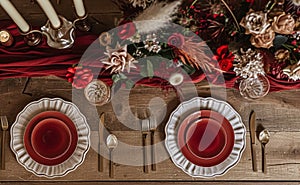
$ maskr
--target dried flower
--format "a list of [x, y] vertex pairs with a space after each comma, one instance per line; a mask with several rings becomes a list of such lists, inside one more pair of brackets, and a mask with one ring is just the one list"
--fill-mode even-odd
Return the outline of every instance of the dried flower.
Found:
[[233, 66], [234, 56], [232, 53], [233, 52], [229, 52], [228, 45], [222, 45], [217, 49], [217, 53], [214, 55], [213, 59], [217, 60], [221, 69], [221, 70], [225, 71], [229, 71]]
[[129, 38], [128, 40], [134, 43], [138, 43], [141, 42], [141, 35], [138, 33], [136, 33], [136, 34]]
[[293, 38], [297, 40], [298, 42], [300, 39], [300, 31], [296, 31], [293, 35]]
[[184, 36], [180, 33], [173, 33], [168, 39], [168, 45], [174, 47], [181, 48], [184, 43]]
[[283, 62], [279, 63], [278, 62], [274, 62], [274, 64], [273, 62], [270, 68], [272, 70], [270, 71], [271, 75], [275, 77], [277, 79], [283, 80], [288, 79], [288, 76], [285, 74], [284, 74], [282, 70], [283, 70], [283, 68], [287, 65]]
[[300, 13], [300, 0], [286, 0], [285, 7], [284, 11], [293, 15], [295, 15], [295, 17], [299, 17]]
[[241, 49], [241, 54], [236, 56], [235, 58], [238, 63], [233, 66], [235, 66], [233, 70], [235, 73], [243, 78], [258, 78], [259, 75], [263, 75], [265, 74], [263, 66], [264, 66], [263, 62], [263, 58], [262, 54], [252, 50], [250, 47], [247, 51], [243, 51], [243, 49]]
[[168, 3], [164, 2], [157, 2], [153, 3], [146, 9], [141, 13], [134, 19], [136, 27], [139, 33], [147, 34], [159, 31], [161, 29], [165, 28], [173, 19], [174, 12], [177, 12], [178, 7], [181, 3], [181, 0], [177, 0]]
[[175, 49], [174, 52], [176, 56], [176, 58], [180, 59], [184, 64], [188, 64], [193, 67], [197, 69], [203, 69], [201, 70], [206, 71], [211, 72], [213, 68], [214, 69], [220, 71], [216, 67], [212, 62], [210, 57], [207, 55], [206, 50], [209, 49], [205, 42], [204, 41], [198, 42], [200, 41], [194, 41], [192, 37], [185, 37], [185, 41], [183, 45], [182, 44], [182, 49]]
[[300, 80], [300, 61], [298, 61], [298, 63], [291, 65], [287, 66], [284, 70], [283, 68], [283, 74], [287, 75], [289, 79], [290, 79], [294, 81]]
[[290, 54], [288, 50], [281, 49], [275, 52], [275, 60], [278, 62], [284, 62], [290, 59]]
[[93, 74], [91, 70], [92, 69], [84, 68], [81, 66], [77, 66], [75, 67], [69, 67], [67, 70], [66, 79], [67, 77], [68, 82], [72, 83], [72, 86], [76, 88], [76, 89], [80, 89], [84, 88], [91, 82], [93, 78]]
[[123, 72], [126, 67], [128, 73], [129, 73], [131, 68], [135, 68], [137, 67], [133, 64], [138, 62], [127, 52], [127, 45], [121, 47], [118, 42], [115, 49], [107, 48], [105, 53], [104, 54], [108, 56], [106, 59], [102, 60], [102, 63], [107, 65], [105, 68], [106, 70], [110, 68], [111, 68], [111, 73], [118, 73]]
[[161, 49], [161, 46], [159, 45], [159, 41], [157, 41], [157, 37], [156, 34], [152, 33], [154, 34], [150, 34], [146, 36], [146, 40], [142, 43], [144, 43], [144, 48], [148, 50], [150, 52], [158, 53]]
[[194, 23], [194, 19], [193, 18], [188, 16], [184, 14], [182, 15], [180, 15], [178, 22], [178, 23], [184, 27], [189, 27], [190, 26], [193, 21]]
[[265, 33], [265, 31], [269, 28], [270, 24], [270, 23], [267, 17], [267, 14], [261, 11], [259, 11], [255, 12], [255, 11], [251, 9], [243, 19], [241, 20], [240, 25], [244, 27], [246, 30], [245, 34], [256, 34], [256, 35]]
[[148, 5], [155, 1], [156, 0], [129, 0], [129, 1], [132, 5], [134, 7], [142, 7], [144, 10], [147, 6]]
[[135, 24], [133, 22], [129, 22], [127, 23], [122, 25], [117, 28], [118, 30], [118, 35], [120, 39], [124, 40], [129, 38], [133, 36], [136, 32]]
[[107, 46], [111, 44], [112, 39], [111, 38], [111, 34], [107, 32], [102, 32], [104, 33], [101, 33], [99, 37], [99, 41], [102, 46]]
[[270, 27], [269, 29], [264, 32], [264, 33], [256, 35], [252, 35], [252, 37], [250, 39], [251, 44], [256, 47], [259, 48], [269, 48], [273, 46], [273, 41], [275, 38], [275, 33]]
[[281, 15], [274, 17], [274, 20], [272, 26], [273, 30], [277, 33], [282, 34], [292, 34], [294, 30], [295, 26], [295, 21], [293, 17], [289, 14], [282, 13]]
[[292, 0], [292, 3], [296, 6], [300, 6], [300, 0]]

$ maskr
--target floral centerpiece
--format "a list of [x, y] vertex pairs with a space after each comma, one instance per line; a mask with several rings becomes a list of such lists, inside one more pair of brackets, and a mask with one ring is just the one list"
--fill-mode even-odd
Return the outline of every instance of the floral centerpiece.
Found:
[[[172, 1], [143, 0], [114, 0], [124, 13], [124, 17], [119, 22], [116, 30], [102, 33], [99, 37], [99, 44], [104, 48], [101, 56], [98, 60], [110, 75], [114, 82], [124, 82], [129, 88], [135, 83], [129, 78], [132, 74], [150, 78], [161, 77], [161, 86], [170, 86], [179, 85], [171, 77], [176, 73], [182, 74], [184, 80], [188, 75], [193, 82], [198, 82], [202, 80], [201, 75], [205, 74], [206, 78], [218, 79], [219, 75], [224, 75], [225, 80], [229, 79], [226, 74], [232, 78], [233, 74], [239, 77], [239, 82], [249, 81], [253, 86], [253, 81], [257, 80], [266, 85], [269, 78], [286, 81], [298, 81], [300, 77], [300, 26], [299, 22], [300, 8], [300, 2], [296, 0], [191, 0], [182, 1], [180, 0]], [[218, 80], [211, 80], [211, 82], [218, 82]]]

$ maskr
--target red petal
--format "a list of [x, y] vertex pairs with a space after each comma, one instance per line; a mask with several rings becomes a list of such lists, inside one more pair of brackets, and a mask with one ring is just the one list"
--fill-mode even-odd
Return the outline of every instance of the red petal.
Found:
[[70, 66], [67, 70], [67, 72], [71, 73], [75, 73], [75, 68], [71, 67]]
[[217, 54], [220, 55], [223, 53], [227, 53], [228, 49], [228, 45], [224, 45], [220, 46], [217, 50]]

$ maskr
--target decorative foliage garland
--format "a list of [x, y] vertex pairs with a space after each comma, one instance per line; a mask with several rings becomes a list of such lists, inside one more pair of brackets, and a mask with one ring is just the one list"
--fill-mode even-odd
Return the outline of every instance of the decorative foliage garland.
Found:
[[[127, 76], [133, 71], [139, 71], [141, 76], [153, 78], [156, 74], [156, 69], [166, 69], [172, 73], [183, 69], [188, 75], [197, 71], [218, 72], [234, 72], [243, 79], [254, 78], [266, 74], [280, 80], [295, 81], [300, 79], [300, 0], [184, 0], [167, 1], [149, 0], [114, 0], [124, 12], [124, 18], [120, 21], [117, 33], [104, 32], [99, 37], [99, 42], [106, 50], [99, 62], [103, 63], [107, 71], [112, 74], [112, 79], [116, 82], [124, 79], [128, 80]], [[175, 32], [170, 35], [164, 33], [164, 29], [172, 29], [171, 22], [184, 27], [183, 32]], [[143, 59], [150, 56], [160, 56], [165, 59], [160, 61], [150, 60], [143, 61]], [[143, 24], [143, 20], [155, 20], [154, 24]], [[192, 33], [200, 37], [204, 41], [196, 40]], [[214, 56], [210, 56], [206, 50], [212, 50]], [[118, 43], [112, 40], [118, 35]], [[126, 84], [132, 85], [130, 81]], [[127, 40], [131, 44], [126, 44]]]

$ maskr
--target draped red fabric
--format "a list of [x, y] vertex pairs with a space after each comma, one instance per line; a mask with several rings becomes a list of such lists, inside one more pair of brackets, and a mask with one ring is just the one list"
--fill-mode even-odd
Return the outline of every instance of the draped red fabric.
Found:
[[25, 77], [42, 76], [53, 75], [64, 78], [66, 74], [66, 69], [74, 64], [78, 63], [82, 55], [86, 49], [98, 36], [88, 33], [80, 32], [76, 32], [76, 40], [74, 46], [70, 49], [66, 49], [62, 50], [50, 48], [46, 42], [46, 38], [43, 38], [43, 41], [37, 46], [33, 47], [29, 47], [24, 41], [23, 36], [19, 32], [17, 26], [10, 21], [2, 20], [0, 23], [0, 29], [5, 29], [9, 31], [12, 35], [14, 39], [14, 44], [10, 47], [0, 46], [0, 79], [12, 78], [21, 77]]
[[[8, 78], [27, 77], [32, 77], [53, 75], [58, 77], [65, 78], [65, 76], [69, 67], [80, 62], [82, 57], [86, 50], [99, 36], [88, 32], [81, 32], [76, 30], [76, 38], [74, 46], [71, 48], [62, 50], [50, 48], [46, 42], [46, 38], [43, 38], [43, 41], [38, 46], [32, 47], [27, 46], [19, 32], [17, 27], [11, 20], [0, 20], [0, 29], [6, 29], [11, 33], [14, 39], [14, 44], [10, 47], [5, 47], [0, 44], [0, 80]], [[200, 71], [198, 71], [189, 77], [195, 84], [205, 79], [206, 79], [211, 83], [225, 86], [228, 88], [237, 88], [238, 86], [236, 82], [237, 78], [234, 72], [229, 72], [221, 74], [217, 73], [205, 74]], [[278, 80], [270, 76], [267, 76], [271, 86], [270, 91], [274, 91], [296, 89], [300, 88], [300, 82], [293, 82]], [[141, 79], [136, 83], [148, 86], [171, 87], [166, 81], [165, 79], [155, 77], [151, 79]], [[96, 71], [94, 75], [111, 85], [112, 83], [111, 76], [108, 72], [101, 69], [99, 74], [99, 70], [94, 70]], [[94, 69], [98, 67], [103, 68], [102, 63], [92, 57], [90, 61], [81, 62], [84, 66]], [[96, 48], [92, 48], [89, 52], [102, 53]], [[132, 75], [138, 74], [138, 71], [134, 71]]]

